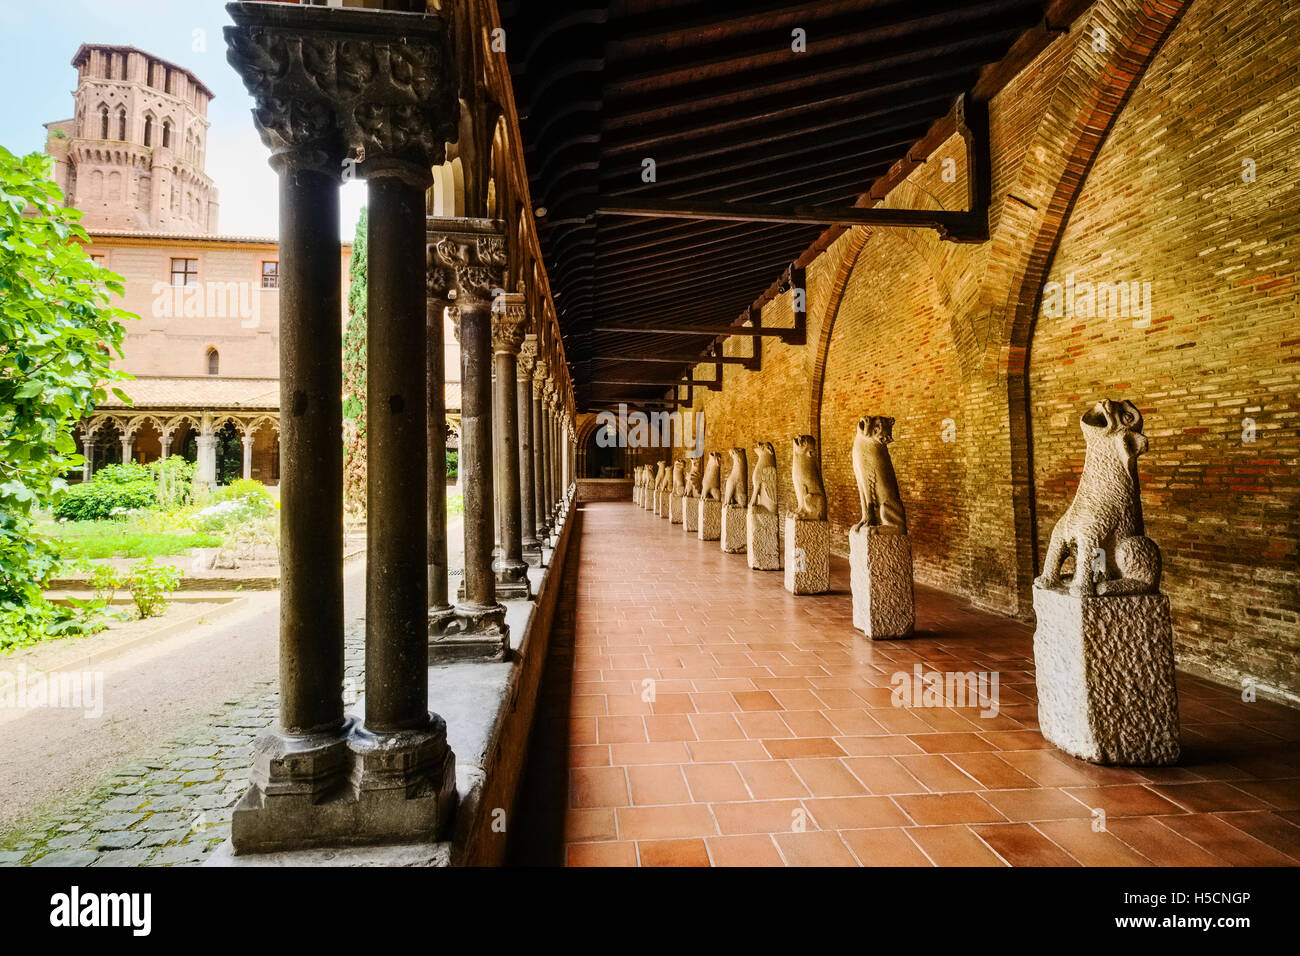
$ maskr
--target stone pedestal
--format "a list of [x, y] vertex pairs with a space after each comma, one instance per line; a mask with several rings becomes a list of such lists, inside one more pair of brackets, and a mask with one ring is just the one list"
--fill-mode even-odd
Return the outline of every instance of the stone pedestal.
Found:
[[912, 636], [915, 621], [912, 555], [908, 535], [895, 526], [864, 527], [849, 533], [853, 626], [874, 640], [893, 639]]
[[762, 570], [780, 570], [782, 566], [779, 527], [779, 515], [773, 512], [759, 511], [748, 511], [746, 517], [746, 548], [748, 565], [751, 569]]
[[787, 590], [794, 594], [819, 594], [829, 590], [829, 549], [830, 533], [828, 521], [803, 519], [790, 515], [785, 519], [784, 565], [784, 584]]
[[713, 499], [700, 498], [696, 509], [699, 540], [708, 541], [718, 540], [721, 534], [722, 518], [722, 506], [720, 501]]
[[727, 553], [742, 553], [746, 551], [746, 510], [743, 505], [729, 504], [722, 507], [722, 518], [720, 532], [721, 550]]
[[1180, 754], [1179, 723], [1174, 668], [1173, 639], [1168, 598], [1162, 594], [1073, 597], [1066, 591], [1034, 587], [1033, 596], [1037, 622], [1034, 650], [1040, 731], [1047, 740], [1069, 754], [1092, 763], [1128, 765], [1166, 765], [1176, 763]]
[[655, 516], [661, 516], [665, 505], [665, 493], [661, 490], [655, 490], [652, 505], [652, 509]]
[[683, 495], [671, 494], [669, 497], [669, 519], [671, 524], [678, 524], [682, 523], [682, 513]]
[[700, 526], [700, 499], [688, 498], [683, 499], [682, 521], [684, 530], [689, 534], [696, 534]]
[[660, 494], [660, 505], [658, 514], [662, 519], [670, 520], [671, 510], [671, 503], [673, 496], [670, 491], [666, 490]]

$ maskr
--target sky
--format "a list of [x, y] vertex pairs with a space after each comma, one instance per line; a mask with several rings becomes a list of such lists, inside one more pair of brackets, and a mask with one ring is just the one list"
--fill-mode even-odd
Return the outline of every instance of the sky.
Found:
[[[267, 162], [269, 152], [258, 137], [250, 115], [252, 103], [235, 71], [226, 62], [222, 27], [230, 23], [223, 0], [0, 0], [0, 72], [7, 95], [0, 97], [0, 145], [17, 154], [44, 151], [44, 123], [73, 116], [76, 73], [70, 61], [82, 42], [132, 45], [191, 70], [215, 94], [207, 115], [211, 123], [206, 168], [220, 192], [219, 232], [225, 235], [278, 236], [276, 177]], [[340, 238], [351, 241], [365, 194], [364, 185], [356, 181], [342, 188]]]

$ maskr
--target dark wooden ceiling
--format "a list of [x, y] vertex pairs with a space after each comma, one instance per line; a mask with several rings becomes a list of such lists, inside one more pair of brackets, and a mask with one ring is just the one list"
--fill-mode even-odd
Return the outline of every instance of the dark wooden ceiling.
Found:
[[[1015, 48], [1024, 49], [1030, 30], [1046, 38], [1069, 24], [1050, 23], [1053, 5], [1041, 0], [837, 0], [773, 3], [768, 0], [500, 0], [534, 205], [545, 209], [538, 226], [580, 410], [608, 400], [661, 397], [687, 365], [627, 360], [631, 357], [698, 355], [714, 341], [707, 336], [594, 331], [606, 327], [711, 328], [731, 325], [824, 231], [825, 225], [596, 215], [602, 204], [660, 199], [848, 207], [966, 94]], [[793, 30], [805, 30], [807, 52], [792, 51]], [[642, 181], [643, 160], [654, 160], [656, 182]]]

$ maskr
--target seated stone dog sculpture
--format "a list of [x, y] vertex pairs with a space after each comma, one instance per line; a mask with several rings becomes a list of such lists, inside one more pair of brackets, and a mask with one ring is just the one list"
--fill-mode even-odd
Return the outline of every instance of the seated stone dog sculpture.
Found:
[[1081, 416], [1080, 423], [1086, 443], [1083, 471], [1072, 503], [1053, 528], [1043, 572], [1034, 582], [1040, 588], [1055, 588], [1060, 582], [1060, 567], [1069, 553], [1074, 553], [1075, 569], [1069, 593], [1076, 596], [1156, 593], [1161, 571], [1161, 552], [1152, 540], [1145, 537], [1136, 459], [1148, 450], [1148, 441], [1142, 433], [1143, 417], [1132, 401], [1100, 400]]

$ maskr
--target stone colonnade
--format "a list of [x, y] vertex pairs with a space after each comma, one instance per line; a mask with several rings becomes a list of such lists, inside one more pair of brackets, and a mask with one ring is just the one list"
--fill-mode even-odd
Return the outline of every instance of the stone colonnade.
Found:
[[[439, 16], [297, 5], [232, 4], [228, 56], [255, 100], [254, 119], [280, 181], [281, 267], [280, 317], [281, 503], [280, 720], [257, 744], [250, 788], [234, 811], [232, 840], [235, 854], [324, 846], [428, 842], [444, 836], [455, 800], [455, 764], [442, 718], [428, 711], [428, 666], [449, 659], [503, 660], [510, 652], [504, 600], [531, 598], [528, 566], [540, 564], [573, 499], [572, 392], [550, 301], [517, 262], [516, 225], [491, 216], [444, 218], [426, 215], [426, 190], [460, 128], [458, 82], [446, 26]], [[338, 210], [340, 180], [355, 173], [368, 188], [368, 514], [365, 696], [355, 715], [343, 707], [342, 436], [340, 325]], [[461, 354], [461, 483], [464, 493], [465, 583], [453, 597], [447, 579], [442, 316], [452, 318]], [[410, 469], [413, 452], [427, 467]]]
[[[233, 425], [240, 438], [243, 451], [241, 477], [252, 478], [253, 450], [258, 431], [265, 428], [278, 433], [280, 416], [275, 412], [250, 412], [216, 409], [198, 409], [134, 414], [115, 412], [94, 414], [78, 426], [77, 436], [85, 462], [82, 469], [82, 480], [87, 481], [93, 477], [96, 448], [103, 442], [119, 442], [121, 447], [121, 461], [134, 461], [136, 438], [142, 426], [149, 424], [157, 433], [160, 449], [159, 459], [182, 452], [175, 441], [183, 428], [190, 427], [197, 432], [196, 480], [212, 486], [217, 480], [217, 432], [226, 424]], [[116, 438], [108, 438], [108, 425], [116, 430]]]

